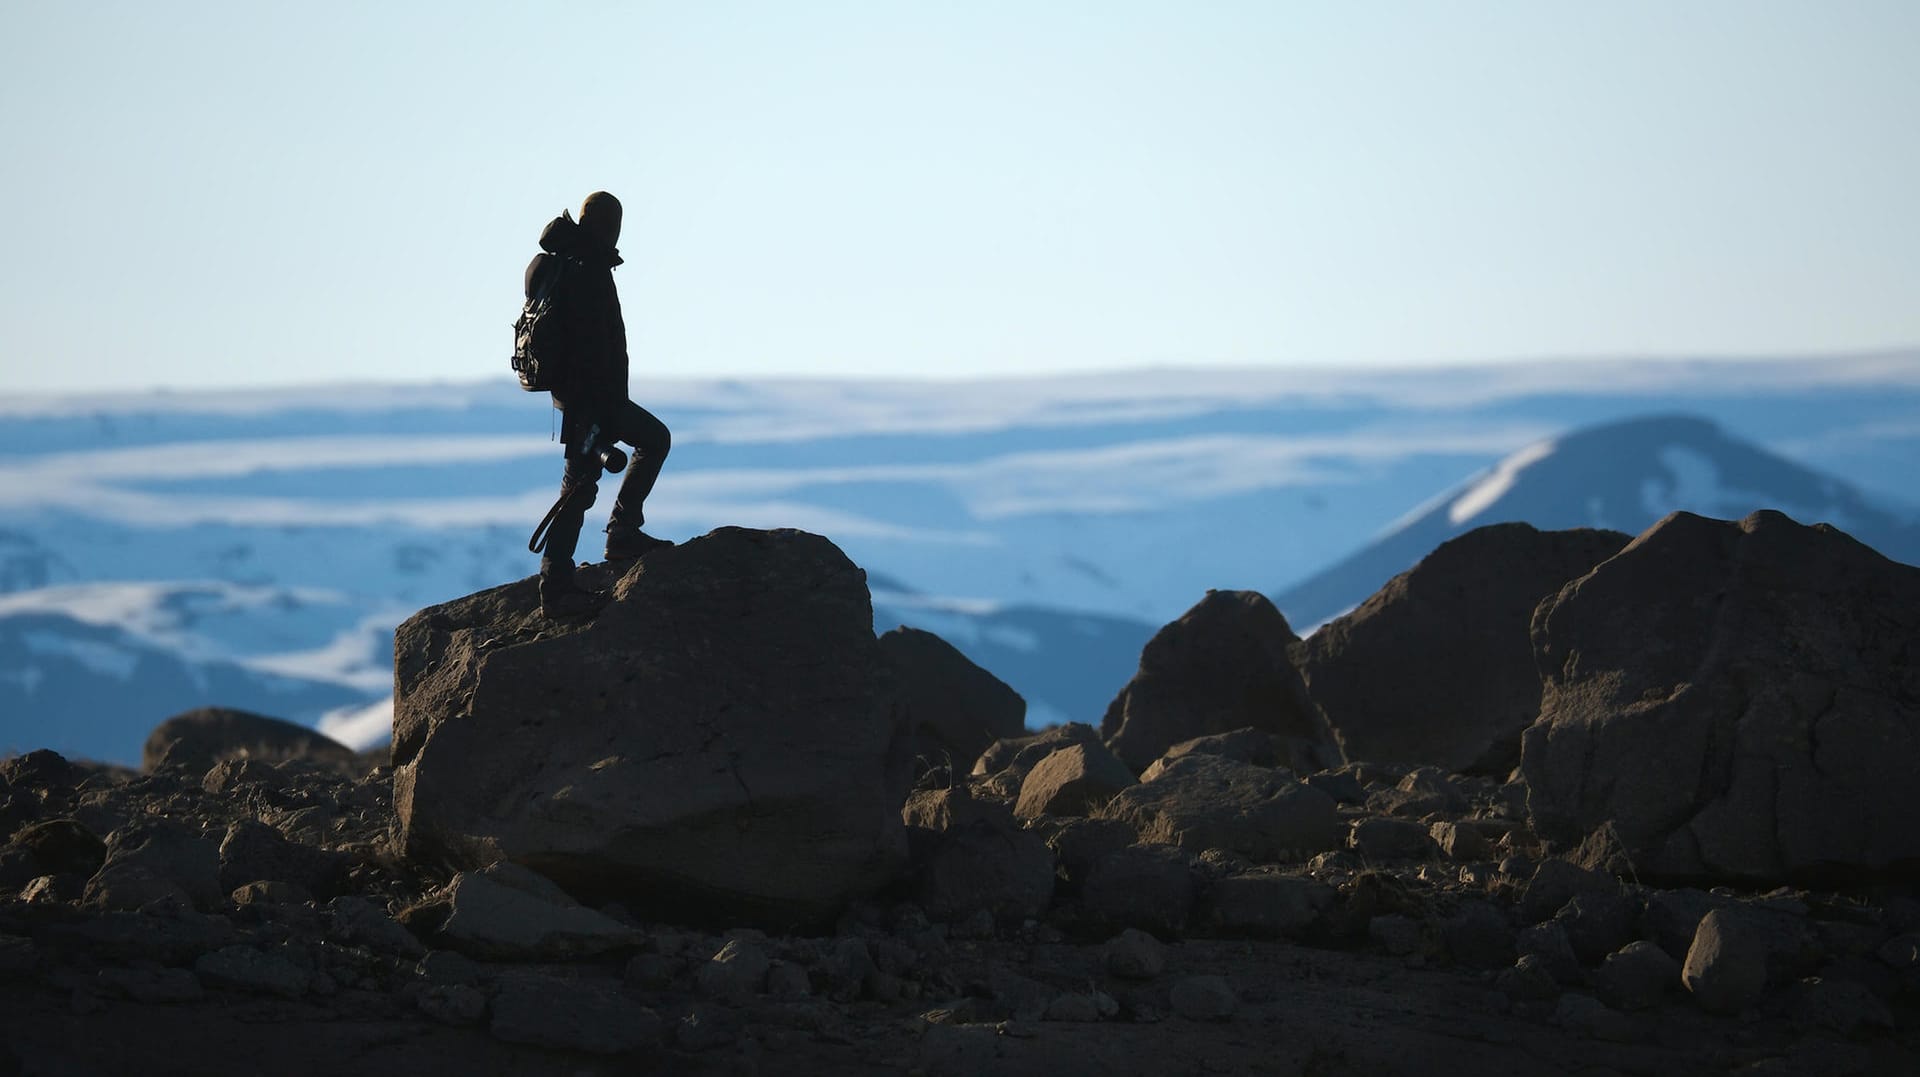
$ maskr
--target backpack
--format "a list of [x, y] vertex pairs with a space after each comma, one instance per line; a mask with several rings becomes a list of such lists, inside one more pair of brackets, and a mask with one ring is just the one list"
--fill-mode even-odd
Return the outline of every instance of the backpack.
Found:
[[568, 272], [569, 259], [553, 254], [548, 263], [552, 267], [529, 295], [514, 326], [514, 348], [511, 365], [524, 391], [548, 393], [565, 382], [568, 351], [559, 284]]

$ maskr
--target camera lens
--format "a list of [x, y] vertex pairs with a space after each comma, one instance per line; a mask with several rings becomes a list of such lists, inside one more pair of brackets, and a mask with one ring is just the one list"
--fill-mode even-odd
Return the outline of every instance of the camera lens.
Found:
[[599, 448], [599, 459], [605, 471], [609, 473], [620, 473], [626, 467], [628, 459], [625, 453], [615, 446], [610, 445]]

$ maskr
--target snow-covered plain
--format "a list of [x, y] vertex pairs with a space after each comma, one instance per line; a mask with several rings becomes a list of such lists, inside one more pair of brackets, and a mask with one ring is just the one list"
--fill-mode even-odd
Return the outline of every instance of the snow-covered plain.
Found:
[[[1503, 519], [1570, 430], [1659, 411], [1704, 415], [1729, 435], [1844, 482], [1898, 516], [1920, 451], [1920, 353], [1793, 362], [1549, 362], [1398, 371], [1158, 371], [991, 381], [636, 382], [634, 395], [671, 425], [675, 447], [648, 509], [650, 531], [681, 540], [720, 525], [800, 527], [830, 536], [874, 576], [877, 628], [908, 622], [938, 631], [1028, 694], [1036, 719], [1097, 721], [1146, 635], [1213, 588], [1249, 588], [1285, 596], [1399, 533], [1435, 506], [1448, 515], [1442, 531]], [[50, 694], [47, 633], [71, 626], [63, 669], [111, 680], [101, 647], [226, 664], [277, 685], [321, 685], [342, 699], [287, 714], [362, 738], [380, 731], [393, 626], [416, 608], [534, 572], [525, 537], [553, 499], [560, 461], [547, 402], [502, 381], [456, 385], [329, 386], [298, 390], [0, 400], [0, 626], [38, 626], [0, 657], [0, 750], [58, 741], [124, 760], [82, 735], [98, 718], [36, 709]], [[1771, 496], [1752, 476], [1726, 474], [1696, 446], [1674, 444], [1632, 479], [1637, 503], [1614, 527], [1656, 510]], [[1378, 565], [1328, 584], [1308, 621], [1329, 601], [1364, 599]], [[589, 528], [600, 526], [617, 478], [608, 477]], [[139, 706], [138, 675], [129, 673], [126, 707]], [[1062, 664], [1060, 648], [1080, 648], [1087, 661]]]

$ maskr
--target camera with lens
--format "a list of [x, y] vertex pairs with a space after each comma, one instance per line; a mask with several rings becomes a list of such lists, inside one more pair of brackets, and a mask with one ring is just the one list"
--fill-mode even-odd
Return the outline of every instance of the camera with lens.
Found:
[[599, 423], [591, 425], [579, 442], [581, 449], [576, 455], [588, 456], [596, 459], [607, 473], [620, 473], [628, 464], [628, 457], [602, 429]]

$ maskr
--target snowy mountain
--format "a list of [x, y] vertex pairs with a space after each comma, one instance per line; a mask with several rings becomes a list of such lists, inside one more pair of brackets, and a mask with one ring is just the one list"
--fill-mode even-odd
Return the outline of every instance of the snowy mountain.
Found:
[[[673, 427], [675, 448], [648, 509], [650, 531], [682, 539], [724, 524], [802, 528], [828, 535], [871, 574], [878, 630], [905, 623], [937, 631], [1027, 695], [1034, 722], [1095, 721], [1132, 671], [1145, 638], [1214, 587], [1276, 592], [1297, 625], [1357, 601], [1454, 530], [1507, 517], [1552, 526], [1600, 521], [1625, 530], [1661, 504], [1738, 515], [1705, 495], [1745, 490], [1834, 521], [1896, 521], [1920, 452], [1920, 353], [1795, 362], [1540, 363], [1400, 371], [1147, 371], [1071, 377], [950, 382], [799, 381], [635, 383], [636, 395]], [[42, 745], [127, 761], [151, 720], [198, 702], [247, 706], [326, 726], [361, 741], [381, 730], [393, 626], [419, 607], [533, 573], [525, 537], [553, 499], [560, 463], [546, 400], [501, 383], [0, 400], [0, 639], [0, 747]], [[1563, 471], [1588, 427], [1674, 411], [1700, 416], [1771, 462], [1749, 474], [1724, 445], [1643, 427], [1646, 450], [1596, 449], [1584, 472]], [[101, 648], [181, 663], [180, 695], [117, 679]], [[1818, 477], [1785, 481], [1781, 465], [1826, 474], [1859, 502], [1827, 497]], [[1438, 523], [1406, 513], [1446, 489]], [[1551, 441], [1554, 453], [1504, 467], [1513, 454]], [[1398, 546], [1355, 568], [1353, 559], [1398, 535]], [[92, 678], [97, 697], [56, 686]], [[603, 523], [611, 482], [588, 528]]]
[[1544, 529], [1603, 528], [1636, 534], [1676, 509], [1712, 517], [1738, 519], [1759, 508], [1773, 508], [1806, 523], [1828, 522], [1896, 560], [1920, 564], [1920, 520], [1873, 502], [1850, 484], [1728, 435], [1709, 419], [1670, 415], [1638, 418], [1586, 428], [1530, 444], [1422, 506], [1353, 555], [1274, 597], [1297, 625], [1312, 626], [1350, 609], [1446, 540], [1490, 522], [1522, 521]]

